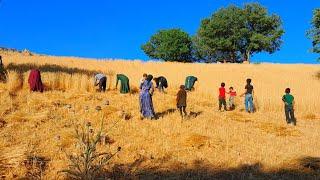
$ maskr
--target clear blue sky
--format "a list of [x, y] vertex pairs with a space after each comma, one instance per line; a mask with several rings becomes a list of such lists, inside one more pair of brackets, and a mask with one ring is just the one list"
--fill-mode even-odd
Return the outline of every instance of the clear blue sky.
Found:
[[[181, 28], [192, 35], [195, 34], [199, 26], [201, 19], [210, 16], [213, 12], [222, 7], [232, 4], [242, 5], [247, 2], [252, 1], [236, 0], [199, 0], [195, 1], [177, 0], [164, 0], [158, 1], [146, 0], [45, 0], [2, 0], [0, 7], [0, 46], [22, 49], [26, 48], [35, 52], [53, 55], [74, 56], [100, 58], [109, 58], [140, 59], [147, 60], [148, 58], [140, 49], [141, 44], [147, 41], [149, 37], [159, 29], [170, 28]], [[312, 15], [312, 10], [320, 6], [320, 0], [262, 0], [254, 2], [259, 2], [263, 5], [268, 8], [270, 13], [276, 13], [281, 16], [284, 23], [283, 26], [286, 32], [283, 37], [284, 43], [281, 50], [271, 55], [267, 54], [258, 54], [253, 57], [254, 60], [262, 61], [288, 63], [315, 63], [318, 55], [310, 53], [311, 44], [310, 40], [305, 37], [306, 31], [309, 28]]]

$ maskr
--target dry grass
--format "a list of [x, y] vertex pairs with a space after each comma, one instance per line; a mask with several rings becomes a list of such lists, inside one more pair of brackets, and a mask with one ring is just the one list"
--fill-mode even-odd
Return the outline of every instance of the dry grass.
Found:
[[[252, 178], [319, 178], [319, 170], [313, 161], [309, 168], [306, 162], [311, 157], [316, 159], [320, 153], [319, 146], [320, 111], [319, 80], [313, 75], [320, 70], [318, 65], [284, 65], [262, 64], [258, 66], [246, 64], [188, 64], [128, 61], [87, 60], [85, 59], [34, 55], [28, 56], [16, 53], [2, 53], [5, 64], [13, 63], [18, 67], [23, 64], [35, 64], [40, 67], [53, 65], [64, 70], [59, 72], [43, 70], [42, 78], [47, 90], [45, 93], [29, 93], [27, 83], [28, 71], [10, 70], [7, 84], [0, 84], [0, 148], [2, 153], [0, 161], [1, 175], [9, 179], [27, 177], [29, 170], [24, 164], [32, 151], [32, 157], [41, 157], [48, 160], [40, 175], [46, 179], [64, 179], [57, 172], [67, 167], [68, 161], [60, 148], [73, 152], [76, 148], [73, 142], [73, 130], [76, 124], [80, 124], [90, 120], [93, 127], [98, 127], [103, 116], [105, 125], [104, 130], [114, 143], [105, 147], [101, 145], [100, 149], [110, 148], [114, 152], [119, 145], [123, 150], [105, 167], [106, 173], [116, 178], [131, 177], [135, 179], [139, 178], [204, 179], [218, 178], [227, 179], [234, 177], [241, 179]], [[155, 111], [161, 116], [158, 121], [140, 120], [137, 88], [140, 77], [145, 72], [156, 76], [161, 75], [168, 77], [169, 87], [166, 94], [155, 93], [154, 98]], [[234, 87], [239, 94], [243, 92], [245, 78], [252, 77], [256, 92], [255, 101], [258, 106], [258, 112], [254, 114], [243, 113], [243, 99], [237, 98], [237, 109], [232, 112], [217, 112], [217, 90], [221, 82]], [[199, 79], [195, 87], [196, 91], [188, 94], [188, 111], [192, 113], [188, 119], [182, 122], [178, 112], [173, 111], [175, 107], [175, 94], [187, 75], [196, 75]], [[285, 87], [291, 87], [296, 103], [297, 127], [288, 127], [285, 123], [281, 98]], [[101, 94], [94, 91], [92, 76], [79, 70], [91, 72], [100, 71], [108, 74], [108, 92]], [[122, 95], [115, 89], [115, 73], [125, 73], [130, 79], [131, 85], [135, 91], [130, 94]], [[70, 74], [68, 69], [79, 69]]]

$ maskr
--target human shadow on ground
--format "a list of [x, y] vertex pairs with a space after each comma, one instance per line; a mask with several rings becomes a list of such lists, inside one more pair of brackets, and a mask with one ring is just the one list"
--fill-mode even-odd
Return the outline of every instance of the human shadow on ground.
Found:
[[320, 158], [316, 157], [304, 157], [298, 160], [294, 163], [278, 169], [276, 170], [265, 170], [262, 164], [258, 162], [250, 164], [243, 164], [234, 168], [223, 168], [210, 164], [206, 161], [202, 160], [196, 160], [190, 166], [181, 162], [176, 162], [168, 163], [172, 159], [168, 158], [155, 159], [143, 157], [138, 159], [130, 164], [117, 164], [109, 171], [103, 173], [102, 176], [114, 179], [227, 179], [289, 179], [320, 179]]
[[15, 71], [19, 73], [23, 73], [27, 72], [32, 69], [38, 69], [42, 72], [51, 72], [55, 73], [60, 72], [70, 74], [84, 74], [89, 76], [93, 75], [97, 73], [97, 71], [92, 71], [83, 69], [66, 67], [67, 66], [62, 66], [53, 64], [49, 64], [39, 65], [29, 63], [23, 64], [19, 64], [11, 63], [6, 66], [6, 70], [9, 71]]
[[202, 111], [195, 112], [191, 111], [190, 112], [188, 116], [189, 119], [191, 119], [195, 118], [203, 113]]
[[176, 112], [176, 109], [171, 108], [166, 110], [165, 111], [156, 113], [155, 115], [156, 119], [162, 118], [168, 115], [168, 114], [172, 114], [172, 113]]

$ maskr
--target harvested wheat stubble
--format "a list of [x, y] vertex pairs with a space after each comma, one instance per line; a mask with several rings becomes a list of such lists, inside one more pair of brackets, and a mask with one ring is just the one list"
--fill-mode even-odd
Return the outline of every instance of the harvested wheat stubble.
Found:
[[[9, 179], [26, 177], [24, 163], [29, 150], [35, 149], [35, 156], [50, 159], [42, 179], [64, 179], [56, 173], [67, 167], [68, 162], [61, 148], [75, 153], [76, 147], [73, 140], [75, 126], [90, 120], [94, 129], [98, 129], [103, 118], [106, 144], [112, 142], [110, 146], [103, 145], [100, 147], [115, 149], [122, 146], [121, 153], [115, 156], [105, 169], [116, 177], [124, 178], [128, 177], [146, 179], [244, 179], [252, 177], [252, 179], [311, 179], [319, 179], [320, 175], [317, 169], [320, 143], [320, 125], [319, 116], [320, 98], [314, 89], [320, 89], [319, 79], [314, 78], [314, 74], [320, 70], [317, 65], [276, 65], [270, 64], [250, 65], [228, 64], [191, 64], [142, 62], [136, 61], [112, 61], [80, 60], [76, 58], [45, 56], [26, 56], [7, 53], [3, 55], [4, 63], [24, 64], [28, 63], [41, 65], [54, 64], [58, 66], [81, 69], [85, 66], [86, 70], [108, 73], [109, 88], [113, 89], [115, 84], [115, 73], [123, 73], [129, 76], [132, 87], [137, 86], [142, 74], [146, 69], [155, 76], [163, 75], [171, 82], [166, 94], [155, 93], [153, 97], [155, 111], [163, 116], [156, 121], [140, 120], [138, 93], [120, 95], [118, 90], [109, 90], [105, 93], [96, 93], [92, 83], [92, 77], [85, 74], [72, 74], [57, 72], [42, 72], [42, 80], [48, 87], [48, 91], [42, 94], [29, 92], [27, 82], [28, 72], [24, 73], [22, 78], [17, 72], [9, 71], [12, 75], [7, 84], [0, 83], [0, 118], [6, 122], [0, 130], [0, 148], [4, 165], [3, 174]], [[252, 78], [256, 93], [255, 101], [259, 106], [258, 112], [253, 114], [243, 113], [243, 98], [236, 97], [236, 111], [217, 113], [218, 105], [217, 99], [219, 86], [222, 81], [228, 86], [233, 86], [240, 95], [244, 89], [245, 81], [248, 77]], [[190, 118], [182, 122], [178, 111], [171, 111], [176, 109], [175, 96], [180, 85], [184, 83], [185, 77], [190, 74], [198, 77], [194, 92], [188, 93], [188, 103], [187, 110], [190, 114]], [[291, 87], [296, 103], [297, 127], [286, 126], [281, 98], [286, 87]], [[313, 88], [305, 88], [307, 84], [312, 84]], [[102, 110], [95, 110], [98, 105]], [[110, 101], [108, 106], [106, 100]]]

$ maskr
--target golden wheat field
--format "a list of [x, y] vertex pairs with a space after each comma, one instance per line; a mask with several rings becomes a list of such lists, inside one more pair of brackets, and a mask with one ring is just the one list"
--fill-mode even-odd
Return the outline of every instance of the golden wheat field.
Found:
[[[110, 139], [111, 143], [98, 145], [101, 151], [106, 150], [114, 152], [121, 146], [121, 150], [112, 158], [104, 168], [110, 179], [312, 179], [320, 179], [320, 98], [319, 94], [320, 82], [316, 75], [320, 69], [320, 65], [240, 64], [189, 64], [112, 60], [101, 60], [34, 55], [29, 56], [18, 53], [1, 52], [5, 66], [11, 63], [20, 64], [33, 63], [38, 65], [53, 64], [63, 67], [99, 71], [107, 74], [109, 90], [105, 93], [98, 93], [93, 86], [93, 77], [78, 73], [70, 75], [65, 72], [42, 72], [42, 78], [47, 90], [43, 93], [30, 93], [27, 82], [28, 72], [20, 73], [9, 70], [9, 81], [5, 84], [0, 82], [0, 171], [3, 179], [67, 179], [66, 175], [59, 172], [69, 167], [69, 162], [65, 153], [75, 153], [77, 146], [74, 137], [75, 125], [90, 122], [96, 131], [103, 120], [103, 131]], [[155, 76], [162, 75], [168, 78], [169, 87], [166, 94], [155, 92], [153, 99], [155, 110], [160, 118], [156, 120], [140, 120], [137, 86], [143, 73], [149, 73]], [[255, 89], [254, 101], [258, 111], [253, 114], [244, 113], [243, 99], [238, 96], [236, 101], [237, 107], [235, 111], [219, 112], [217, 97], [220, 83], [225, 82], [227, 87], [233, 86], [239, 94], [243, 93], [246, 78], [252, 78]], [[195, 86], [195, 91], [188, 94], [188, 105], [187, 110], [191, 117], [182, 121], [175, 108], [175, 96], [180, 86], [188, 75], [195, 75], [199, 80]], [[296, 108], [297, 126], [287, 126], [285, 120], [281, 98], [286, 87], [290, 87], [295, 98]], [[115, 89], [115, 76], [118, 72], [125, 74], [130, 78], [130, 85], [133, 90], [130, 94], [122, 95]], [[42, 165], [38, 165], [27, 157], [35, 157], [43, 160]], [[96, 110], [96, 106], [102, 106], [101, 112]]]

